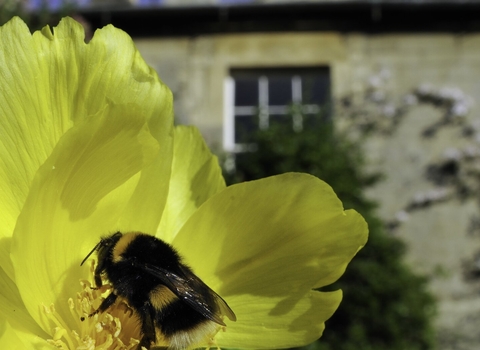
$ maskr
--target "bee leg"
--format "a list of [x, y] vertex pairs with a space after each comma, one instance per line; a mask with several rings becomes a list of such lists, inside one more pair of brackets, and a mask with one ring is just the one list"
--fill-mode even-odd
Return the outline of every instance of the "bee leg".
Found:
[[156, 343], [156, 335], [154, 321], [155, 311], [152, 305], [148, 302], [141, 307], [137, 310], [142, 320], [141, 329], [143, 336], [138, 346], [138, 350], [142, 348], [143, 345], [146, 349], [150, 349], [152, 343]]
[[141, 341], [138, 345], [137, 350], [142, 350], [142, 348], [149, 350], [151, 346], [151, 342], [145, 335], [141, 340]]
[[112, 292], [105, 298], [97, 310], [96, 310], [87, 316], [90, 317], [91, 317], [95, 315], [96, 314], [103, 312], [109, 308], [110, 306], [114, 304], [117, 298], [117, 295]]
[[100, 272], [98, 272], [96, 271], [94, 276], [94, 280], [97, 288], [98, 289], [102, 287], [102, 281]]

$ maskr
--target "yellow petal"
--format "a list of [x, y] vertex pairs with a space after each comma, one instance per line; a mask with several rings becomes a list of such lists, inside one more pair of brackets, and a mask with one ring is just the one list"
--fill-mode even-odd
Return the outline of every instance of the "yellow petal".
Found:
[[57, 348], [49, 344], [43, 339], [34, 334], [30, 333], [24, 333], [14, 329], [7, 320], [0, 320], [0, 349], [17, 350], [29, 350], [33, 349], [38, 350], [53, 350]]
[[[0, 238], [8, 237], [12, 235], [15, 223], [28, 192], [29, 186], [37, 169], [49, 154], [57, 138], [71, 125], [65, 115], [55, 114], [55, 107], [45, 102], [51, 99], [46, 95], [51, 93], [48, 88], [48, 77], [38, 72], [47, 71], [46, 62], [42, 57], [35, 52], [36, 44], [25, 24], [19, 18], [15, 18], [0, 29], [0, 59], [2, 88], [0, 90], [0, 119], [2, 134], [0, 138], [0, 190], [2, 194], [2, 200], [0, 204], [0, 219], [2, 223], [0, 230]], [[9, 276], [13, 278], [10, 263], [7, 259], [9, 244], [1, 244], [0, 250], [1, 263]], [[36, 79], [46, 83], [37, 89]], [[45, 116], [51, 117], [54, 123], [45, 123]]]
[[72, 327], [78, 320], [69, 319], [70, 315], [67, 302], [68, 297], [74, 297], [79, 289], [79, 278], [86, 278], [90, 267], [78, 265], [101, 236], [115, 229], [121, 214], [128, 203], [138, 181], [138, 173], [158, 155], [158, 143], [150, 134], [144, 117], [137, 114], [138, 107], [134, 105], [115, 105], [105, 109], [104, 114], [93, 116], [76, 125], [61, 138], [51, 155], [42, 166], [35, 177], [28, 196], [15, 228], [11, 255], [15, 270], [16, 281], [23, 300], [28, 311], [47, 333], [51, 333], [51, 326], [44, 318], [41, 305], [49, 306], [53, 302], [59, 314], [66, 317], [66, 321]]
[[[36, 171], [47, 158], [62, 135], [76, 123], [101, 112], [107, 104], [132, 104], [137, 106], [137, 112], [149, 118], [148, 126], [162, 149], [171, 148], [171, 139], [163, 136], [171, 134], [172, 114], [171, 94], [167, 87], [159, 82], [157, 75], [141, 58], [130, 37], [122, 31], [110, 26], [98, 31], [88, 45], [84, 41], [84, 32], [81, 25], [69, 18], [62, 20], [53, 32], [48, 28], [31, 35], [25, 24], [20, 19], [16, 18], [0, 28], [0, 74], [2, 85], [0, 92], [0, 125], [2, 132], [0, 139], [0, 189], [2, 196], [0, 207], [0, 238], [10, 237]], [[2, 241], [0, 248], [0, 263], [12, 279], [13, 273], [8, 258], [9, 241]], [[158, 185], [158, 196], [165, 201], [167, 190], [166, 185]], [[168, 160], [161, 164], [169, 171]]]
[[325, 327], [324, 321], [330, 318], [338, 306], [342, 298], [341, 291], [325, 293], [310, 291], [306, 296], [298, 300], [286, 300], [279, 298], [272, 299], [250, 295], [232, 296], [229, 300], [229, 304], [241, 318], [235, 323], [229, 323], [225, 332], [218, 333], [215, 339], [218, 347], [225, 348], [262, 349], [289, 348], [310, 344], [321, 336]]
[[170, 124], [165, 125], [165, 120], [161, 120], [155, 125], [149, 125], [149, 129], [158, 144], [159, 151], [153, 161], [143, 169], [130, 199], [121, 216], [117, 225], [118, 229], [124, 232], [135, 231], [154, 233], [157, 231], [167, 200], [169, 189], [169, 185], [172, 168], [173, 152], [173, 131]]
[[[359, 214], [351, 210], [344, 212], [341, 203], [328, 185], [313, 176], [291, 173], [229, 187], [211, 198], [200, 207], [185, 224], [175, 238], [173, 243], [198, 275], [227, 301], [237, 315], [237, 322], [228, 324], [227, 331], [221, 338], [230, 345], [229, 334], [238, 334], [237, 327], [245, 328], [250, 321], [248, 313], [254, 310], [244, 306], [236, 309], [236, 303], [242, 302], [242, 297], [256, 297], [269, 305], [258, 310], [264, 313], [258, 315], [250, 327], [262, 325], [267, 328], [275, 328], [269, 313], [283, 306], [286, 310], [276, 316], [278, 323], [285, 325], [277, 332], [288, 332], [293, 315], [311, 289], [330, 284], [340, 277], [347, 264], [367, 240], [367, 225]], [[264, 332], [243, 334], [248, 343], [236, 343], [237, 348], [249, 346], [256, 341], [266, 346], [262, 341]], [[318, 336], [326, 318], [313, 317], [304, 322], [311, 322]], [[317, 305], [320, 309], [328, 305]], [[304, 316], [309, 318], [314, 313]]]
[[[18, 291], [17, 287], [13, 281], [12, 281], [0, 267], [0, 320], [9, 320], [9, 327], [10, 327], [19, 332], [27, 334], [28, 333], [46, 337], [46, 335], [36, 323], [27, 311]], [[0, 346], [1, 349], [6, 348]], [[0, 339], [3, 339], [3, 335]]]
[[172, 167], [172, 175], [170, 179], [167, 204], [163, 213], [162, 220], [157, 232], [157, 236], [168, 242], [172, 241], [178, 231], [197, 208], [213, 195], [225, 188], [225, 184], [220, 167], [218, 163], [217, 157], [212, 154], [206, 145], [198, 129], [193, 127], [181, 126], [175, 127], [174, 156]]

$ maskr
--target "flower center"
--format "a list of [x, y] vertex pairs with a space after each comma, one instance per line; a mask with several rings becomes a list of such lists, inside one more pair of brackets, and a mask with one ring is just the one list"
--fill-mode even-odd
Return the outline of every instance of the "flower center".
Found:
[[[48, 342], [60, 349], [67, 350], [107, 350], [136, 350], [142, 336], [141, 331], [141, 323], [135, 311], [123, 299], [118, 298], [116, 302], [102, 313], [95, 313], [103, 301], [112, 291], [112, 285], [106, 284], [99, 288], [93, 288], [91, 281], [81, 280], [82, 289], [77, 295], [75, 299], [69, 297], [68, 304], [73, 319], [77, 321], [76, 328], [69, 327], [62, 316], [55, 309], [53, 304], [48, 307], [44, 305], [43, 310], [48, 319], [54, 326], [52, 330], [53, 336]], [[164, 336], [160, 330], [156, 328], [156, 346], [178, 348], [194, 348], [200, 346], [219, 349], [215, 342], [215, 335], [221, 330], [225, 331], [225, 328], [211, 321], [207, 321], [197, 328], [187, 331], [180, 331], [169, 337]], [[94, 262], [92, 259], [91, 269], [92, 277], [94, 273]]]
[[92, 284], [88, 281], [80, 281], [82, 288], [75, 299], [70, 298], [68, 301], [69, 308], [72, 315], [78, 322], [78, 329], [71, 329], [66, 324], [62, 316], [57, 313], [53, 305], [49, 307], [44, 306], [44, 311], [48, 318], [55, 326], [53, 330], [53, 339], [49, 339], [48, 342], [61, 349], [85, 349], [92, 350], [97, 349], [124, 350], [135, 349], [138, 344], [141, 337], [139, 321], [134, 312], [124, 301], [118, 301], [104, 312], [96, 314], [90, 317], [88, 316], [97, 309], [105, 297], [109, 293], [111, 288], [109, 285], [105, 285], [98, 289], [92, 288]]

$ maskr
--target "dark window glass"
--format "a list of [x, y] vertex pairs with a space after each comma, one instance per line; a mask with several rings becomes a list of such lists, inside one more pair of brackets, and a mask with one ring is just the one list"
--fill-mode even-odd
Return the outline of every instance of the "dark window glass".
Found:
[[329, 99], [330, 95], [330, 79], [328, 75], [313, 74], [308, 76], [306, 75], [302, 76], [302, 104], [314, 104], [321, 105], [327, 103]]
[[235, 116], [235, 143], [248, 143], [251, 138], [252, 134], [258, 127], [257, 116]]
[[241, 77], [235, 79], [235, 106], [258, 106], [259, 102], [258, 78], [254, 77]]
[[269, 105], [289, 105], [292, 101], [292, 76], [272, 76], [268, 78], [269, 99], [268, 101]]

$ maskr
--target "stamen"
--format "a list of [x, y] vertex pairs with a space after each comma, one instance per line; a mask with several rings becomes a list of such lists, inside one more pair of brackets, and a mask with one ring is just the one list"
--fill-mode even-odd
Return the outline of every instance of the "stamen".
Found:
[[[74, 330], [68, 327], [61, 315], [56, 312], [53, 304], [49, 307], [43, 306], [44, 313], [53, 326], [51, 333], [53, 338], [48, 340], [48, 342], [58, 348], [64, 350], [132, 350], [136, 348], [141, 337], [139, 321], [132, 309], [124, 302], [120, 300], [103, 313], [97, 314], [91, 317], [88, 316], [99, 307], [102, 302], [111, 290], [110, 285], [105, 285], [98, 289], [92, 288], [92, 284], [88, 281], [81, 280], [80, 283], [82, 290], [78, 293], [76, 298], [68, 300], [69, 309], [73, 319], [79, 320]], [[92, 265], [92, 276], [93, 274], [93, 263]]]
[[[53, 329], [54, 336], [52, 340], [53, 344], [61, 349], [69, 349], [73, 347], [73, 343], [69, 336], [67, 332], [62, 332], [66, 327], [64, 323], [62, 318], [57, 313], [53, 304], [49, 307], [42, 305], [44, 313], [46, 314], [48, 319], [52, 321], [55, 326]], [[62, 341], [60, 339], [64, 337], [68, 344], [68, 346]], [[59, 334], [63, 334], [59, 337], [58, 336]]]

